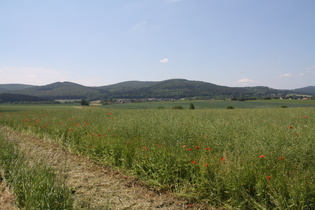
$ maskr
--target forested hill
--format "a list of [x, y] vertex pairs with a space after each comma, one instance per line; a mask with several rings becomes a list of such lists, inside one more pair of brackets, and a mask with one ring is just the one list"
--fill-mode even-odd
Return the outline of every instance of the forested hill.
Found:
[[6, 93], [2, 93], [4, 94], [0, 94], [0, 103], [6, 103], [23, 102], [25, 103], [30, 102], [44, 102], [48, 103], [48, 102], [52, 103], [53, 101], [50, 99], [45, 98], [41, 97], [26, 95], [18, 94]]
[[210, 98], [214, 98], [221, 99], [229, 97], [262, 97], [273, 94], [277, 95], [286, 94], [288, 91], [281, 91], [265, 87], [245, 88], [221, 86], [210, 83], [203, 82], [199, 81], [192, 81], [181, 79], [172, 79], [153, 84], [150, 86], [140, 88], [127, 91], [116, 91], [108, 93], [108, 97], [113, 98], [146, 98], [150, 97], [155, 98], [184, 98], [191, 97]]
[[[152, 98], [181, 98], [194, 97], [202, 99], [221, 99], [237, 97], [252, 98], [260, 98], [274, 96], [284, 96], [288, 94], [305, 94], [305, 89], [298, 90], [279, 90], [261, 86], [257, 87], [233, 87], [221, 86], [210, 83], [199, 81], [194, 81], [182, 79], [173, 79], [157, 82], [152, 82], [148, 81], [144, 82], [140, 81], [131, 81], [119, 83], [112, 85], [93, 87], [84, 86], [79, 84], [68, 82], [58, 82], [42, 86], [30, 86], [20, 89], [1, 89], [1, 87], [9, 87], [4, 85], [0, 85], [0, 93], [10, 93], [28, 95], [48, 98], [49, 99], [86, 99], [90, 100], [105, 99]], [[315, 95], [315, 90], [310, 87], [306, 87], [306, 92], [310, 95]]]
[[21, 90], [27, 88], [34, 87], [33, 85], [17, 84], [0, 84], [0, 91], [8, 91], [17, 90]]
[[311, 95], [315, 95], [315, 86], [307, 86], [307, 87], [295, 89], [294, 92], [304, 94]]
[[86, 97], [92, 98], [96, 98], [100, 96], [100, 91], [94, 89], [90, 87], [88, 87], [74, 83], [68, 82], [57, 82], [48, 85], [31, 87], [20, 90], [7, 91], [5, 92], [11, 93], [43, 97], [55, 100], [58, 99], [75, 99], [88, 98]]

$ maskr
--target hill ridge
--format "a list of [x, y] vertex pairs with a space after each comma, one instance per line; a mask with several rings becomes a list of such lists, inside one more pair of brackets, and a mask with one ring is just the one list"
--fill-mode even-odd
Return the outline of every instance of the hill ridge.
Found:
[[291, 90], [281, 90], [270, 88], [265, 86], [243, 87], [232, 87], [217, 85], [212, 83], [201, 81], [182, 79], [171, 79], [160, 81], [139, 81], [135, 80], [122, 82], [114, 84], [102, 86], [87, 86], [68, 81], [51, 83], [46, 85], [38, 86], [15, 84], [14, 88], [8, 89], [11, 86], [7, 84], [0, 84], [0, 93], [7, 93], [28, 95], [40, 97], [43, 97], [54, 100], [59, 99], [89, 99], [87, 100], [122, 98], [120, 99], [135, 98], [189, 98], [194, 97], [208, 99], [222, 99], [236, 97], [254, 97], [259, 98], [269, 96], [284, 96], [288, 94], [300, 94], [315, 95], [315, 86], [309, 86], [302, 88]]

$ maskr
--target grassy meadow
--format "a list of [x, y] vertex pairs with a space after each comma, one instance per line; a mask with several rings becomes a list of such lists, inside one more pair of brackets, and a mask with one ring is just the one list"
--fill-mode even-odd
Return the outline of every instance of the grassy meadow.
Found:
[[[210, 109], [202, 108], [202, 102], [193, 102], [197, 110], [188, 110], [189, 101], [184, 110], [173, 110], [166, 107], [176, 106], [175, 102], [153, 105], [163, 106], [167, 109], [120, 109], [124, 104], [113, 106], [78, 108], [67, 106], [61, 106], [30, 110], [24, 109], [17, 111], [18, 107], [8, 107], [0, 106], [0, 124], [59, 144], [71, 151], [93, 159], [104, 165], [110, 165], [138, 177], [150, 186], [162, 191], [170, 191], [193, 202], [205, 202], [212, 206], [247, 209], [259, 208], [298, 209], [315, 209], [315, 140], [315, 107], [294, 107], [294, 103], [288, 101], [288, 108], [251, 108], [235, 109], [231, 110], [223, 109], [228, 103], [218, 105], [220, 109]], [[278, 103], [276, 107], [280, 107], [283, 103]], [[236, 106], [229, 101], [229, 105]]]

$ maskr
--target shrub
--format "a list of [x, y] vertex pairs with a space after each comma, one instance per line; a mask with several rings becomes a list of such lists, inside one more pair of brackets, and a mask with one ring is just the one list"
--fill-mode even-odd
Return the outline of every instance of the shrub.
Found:
[[189, 109], [195, 109], [195, 107], [193, 103], [190, 103]]
[[229, 106], [226, 107], [226, 109], [234, 109], [234, 107], [229, 105]]
[[184, 109], [184, 107], [180, 105], [175, 105], [177, 106], [172, 107], [172, 109]]

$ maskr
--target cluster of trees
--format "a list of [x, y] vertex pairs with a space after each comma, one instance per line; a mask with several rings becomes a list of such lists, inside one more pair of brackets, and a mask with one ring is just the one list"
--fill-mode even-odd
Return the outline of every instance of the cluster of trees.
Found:
[[4, 94], [0, 94], [0, 103], [21, 103], [25, 104], [30, 103], [44, 103], [49, 104], [60, 103], [56, 101], [55, 101], [45, 98], [35, 96], [19, 94], [3, 93]]

